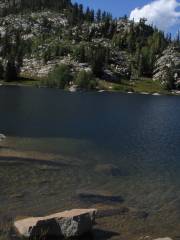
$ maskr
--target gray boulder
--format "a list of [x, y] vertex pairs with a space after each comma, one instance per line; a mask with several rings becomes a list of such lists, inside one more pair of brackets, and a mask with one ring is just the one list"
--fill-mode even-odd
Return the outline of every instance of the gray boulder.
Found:
[[94, 223], [95, 223], [95, 218], [97, 211], [96, 209], [74, 209], [74, 210], [62, 212], [51, 215], [44, 217], [33, 217], [15, 221], [14, 225], [16, 230], [18, 234], [24, 237], [37, 238], [37, 237], [48, 236], [58, 237], [60, 239], [75, 237], [79, 237], [91, 231]]

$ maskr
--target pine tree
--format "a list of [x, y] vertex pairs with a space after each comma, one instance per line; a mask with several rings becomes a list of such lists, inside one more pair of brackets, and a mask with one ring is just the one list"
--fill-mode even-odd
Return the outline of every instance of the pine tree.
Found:
[[5, 70], [4, 77], [5, 81], [9, 82], [12, 81], [16, 81], [18, 77], [17, 72], [16, 63], [15, 65], [15, 60], [13, 59], [9, 59], [7, 62]]
[[86, 10], [85, 17], [86, 21], [90, 22], [90, 8], [88, 6]]
[[1, 81], [4, 77], [4, 68], [2, 63], [0, 61], [0, 79]]
[[96, 14], [96, 18], [97, 22], [100, 22], [102, 18], [101, 11], [102, 10], [98, 9]]
[[165, 85], [164, 84], [165, 89], [170, 90], [174, 88], [174, 77], [172, 69], [172, 67], [168, 67], [166, 66], [164, 70], [164, 76], [163, 78]]
[[83, 13], [84, 9], [83, 11], [83, 5], [81, 4], [79, 4], [79, 8], [78, 19], [79, 23], [83, 23], [84, 19], [84, 11]]
[[91, 55], [90, 60], [92, 68], [93, 74], [98, 77], [101, 77], [103, 73], [103, 70], [106, 58], [106, 50], [105, 48], [100, 46], [99, 44], [98, 46], [92, 49], [91, 50]]

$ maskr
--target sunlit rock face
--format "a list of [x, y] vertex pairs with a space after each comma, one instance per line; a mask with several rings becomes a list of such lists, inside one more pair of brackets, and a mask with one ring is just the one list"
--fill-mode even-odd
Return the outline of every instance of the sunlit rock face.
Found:
[[167, 68], [171, 70], [174, 77], [175, 86], [177, 84], [180, 79], [180, 49], [174, 45], [172, 45], [170, 46], [164, 50], [162, 54], [157, 60], [155, 64], [154, 74], [153, 76], [153, 80], [157, 80], [161, 81], [162, 85], [166, 83], [166, 70]]

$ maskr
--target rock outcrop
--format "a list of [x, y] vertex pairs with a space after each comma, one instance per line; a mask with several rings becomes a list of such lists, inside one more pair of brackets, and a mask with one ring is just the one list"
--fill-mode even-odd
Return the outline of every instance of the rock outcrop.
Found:
[[95, 218], [97, 211], [96, 209], [74, 209], [74, 210], [62, 212], [51, 215], [44, 217], [33, 217], [15, 221], [14, 225], [16, 230], [18, 234], [24, 237], [30, 237], [30, 238], [46, 236], [58, 237], [60, 239], [68, 238], [73, 237], [78, 237], [83, 235], [91, 231], [94, 223], [95, 223]]
[[153, 80], [159, 80], [162, 84], [166, 84], [166, 83], [167, 68], [168, 70], [169, 68], [172, 73], [174, 78], [174, 82], [176, 86], [179, 82], [180, 84], [180, 49], [174, 45], [172, 45], [165, 49], [160, 58], [158, 58], [155, 64], [154, 74], [153, 76]]
[[[119, 77], [129, 78], [131, 70], [130, 66], [131, 60], [129, 53], [120, 50], [114, 46], [109, 38], [103, 36], [102, 31], [104, 27], [104, 23], [91, 23], [91, 24], [84, 22], [80, 28], [76, 26], [71, 26], [68, 18], [64, 12], [52, 11], [51, 8], [38, 11], [25, 11], [14, 13], [10, 11], [9, 14], [4, 15], [0, 13], [0, 36], [4, 38], [10, 33], [9, 41], [14, 44], [17, 32], [21, 32], [21, 41], [30, 48], [23, 58], [21, 69], [22, 77], [35, 78], [42, 78], [47, 77], [48, 73], [52, 71], [56, 65], [62, 64], [66, 64], [70, 66], [73, 73], [83, 70], [91, 70], [91, 64], [87, 62], [82, 62], [75, 57], [74, 54], [75, 49], [83, 43], [87, 48], [91, 46], [99, 46], [107, 48], [110, 53], [109, 57], [109, 61], [103, 72], [102, 76], [103, 80], [114, 82], [119, 81]], [[130, 23], [130, 21], [119, 20], [116, 27], [117, 33], [121, 32], [122, 33], [128, 31]], [[0, 46], [0, 61], [6, 67], [6, 60], [3, 56], [3, 48], [1, 43]], [[0, 1], [0, 11], [9, 7], [8, 1]], [[87, 36], [91, 36], [91, 40], [87, 39]], [[48, 38], [48, 36], [53, 36], [52, 38]]]

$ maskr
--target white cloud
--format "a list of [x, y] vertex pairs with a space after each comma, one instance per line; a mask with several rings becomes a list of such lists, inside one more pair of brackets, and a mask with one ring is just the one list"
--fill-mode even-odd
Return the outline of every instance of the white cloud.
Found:
[[140, 22], [138, 21], [142, 18], [146, 18], [147, 19], [147, 23], [150, 24], [156, 25], [159, 29], [166, 31], [172, 27], [180, 23], [180, 11], [176, 8], [180, 7], [180, 3], [176, 0], [155, 0], [150, 3], [146, 5], [141, 8], [136, 8], [131, 12], [130, 17], [131, 21], [133, 18], [135, 22]]

